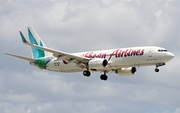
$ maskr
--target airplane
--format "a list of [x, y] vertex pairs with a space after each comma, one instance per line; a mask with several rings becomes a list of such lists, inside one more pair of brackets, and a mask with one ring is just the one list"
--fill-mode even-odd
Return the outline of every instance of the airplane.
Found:
[[174, 58], [174, 54], [170, 52], [167, 51], [167, 49], [161, 47], [153, 46], [130, 47], [126, 48], [119, 48], [106, 50], [92, 51], [73, 53], [69, 53], [52, 49], [47, 47], [39, 36], [33, 28], [34, 27], [28, 27], [28, 34], [30, 42], [25, 38], [21, 31], [20, 30], [20, 35], [23, 43], [31, 47], [32, 57], [32, 58], [6, 53], [5, 54], [25, 60], [30, 62], [31, 65], [38, 67], [41, 69], [50, 70], [48, 71], [65, 72], [83, 72], [84, 76], [88, 77], [90, 76], [92, 72], [101, 72], [100, 79], [104, 81], [108, 79], [107, 73], [111, 73], [113, 72], [121, 76], [125, 76], [134, 75], [136, 72], [138, 67], [145, 66], [155, 66], [155, 72], [159, 72], [159, 68], [160, 66], [164, 66], [167, 62]]

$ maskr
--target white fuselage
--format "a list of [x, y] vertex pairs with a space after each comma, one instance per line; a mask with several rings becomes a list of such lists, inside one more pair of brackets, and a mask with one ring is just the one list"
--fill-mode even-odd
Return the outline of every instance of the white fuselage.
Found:
[[100, 76], [101, 81], [102, 80], [107, 80], [108, 78], [107, 73], [112, 72], [113, 72], [121, 76], [127, 76], [135, 74], [137, 70], [137, 67], [144, 66], [149, 66], [153, 65], [156, 66], [155, 71], [155, 72], [159, 72], [159, 71], [158, 67], [163, 66], [169, 61], [174, 58], [174, 54], [173, 54], [169, 52], [165, 49], [160, 47], [152, 46], [131, 47], [127, 48], [121, 48], [105, 50], [93, 51], [74, 53], [69, 53], [61, 51], [46, 47], [44, 43], [32, 27], [28, 27], [28, 34], [30, 42], [25, 38], [21, 31], [20, 32], [21, 39], [23, 43], [31, 47], [32, 58], [30, 58], [18, 55], [6, 53], [7, 55], [22, 59], [30, 62], [31, 65], [38, 67], [41, 69], [46, 69], [50, 71], [63, 72], [80, 72], [82, 71], [84, 76], [88, 77], [91, 75], [91, 71], [95, 71], [104, 72]]
[[[160, 47], [150, 46], [145, 46], [143, 47], [138, 47], [120, 48], [107, 50], [95, 51], [83, 52], [77, 53], [73, 53], [73, 55], [84, 57], [92, 58], [92, 59], [96, 58], [100, 58], [108, 60], [108, 66], [106, 67], [102, 70], [98, 70], [96, 71], [111, 70], [115, 70], [120, 68], [133, 67], [146, 66], [155, 65], [158, 63], [165, 63], [172, 59], [174, 56], [173, 54], [169, 52], [165, 49]], [[49, 71], [68, 72], [77, 72], [85, 70], [75, 65], [77, 64], [74, 63], [67, 63], [69, 64], [63, 63], [65, 62], [61, 60], [56, 58], [54, 58], [46, 65], [46, 69], [51, 70]]]

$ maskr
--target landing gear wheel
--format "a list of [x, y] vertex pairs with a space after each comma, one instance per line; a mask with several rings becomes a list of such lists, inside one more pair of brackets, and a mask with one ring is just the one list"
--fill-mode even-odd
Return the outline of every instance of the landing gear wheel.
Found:
[[101, 80], [107, 80], [108, 78], [108, 76], [104, 74], [103, 73], [100, 77]]
[[83, 71], [83, 75], [88, 77], [92, 74], [91, 73], [90, 71]]
[[159, 69], [157, 68], [156, 67], [155, 72], [159, 72]]

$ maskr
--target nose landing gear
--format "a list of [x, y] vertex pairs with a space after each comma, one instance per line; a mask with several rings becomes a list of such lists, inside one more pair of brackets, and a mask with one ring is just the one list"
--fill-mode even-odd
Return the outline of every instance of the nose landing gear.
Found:
[[155, 72], [159, 72], [159, 70], [156, 66], [155, 71]]
[[163, 66], [166, 64], [162, 62], [163, 63], [157, 63], [156, 65], [155, 72], [159, 72], [159, 71], [158, 67]]

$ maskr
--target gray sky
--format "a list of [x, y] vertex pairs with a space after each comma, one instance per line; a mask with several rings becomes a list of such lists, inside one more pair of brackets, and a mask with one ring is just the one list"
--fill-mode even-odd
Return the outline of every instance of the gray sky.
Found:
[[[1, 47], [0, 52], [1, 61], [0, 66], [0, 113], [7, 113], [65, 113], [115, 113], [119, 112], [124, 113], [180, 113], [180, 83], [179, 68], [180, 60], [179, 56], [180, 40], [180, 0], [158, 0], [154, 1], [150, 0], [70, 0], [37, 0], [33, 1], [27, 0], [0, 0], [0, 43]], [[115, 74], [108, 74], [109, 78], [106, 82], [99, 79], [100, 73], [94, 73], [88, 78], [83, 76], [82, 73], [59, 73], [46, 71], [30, 66], [28, 62], [4, 55], [5, 52], [17, 54], [29, 57], [31, 56], [30, 48], [22, 43], [19, 34], [19, 29], [27, 36], [27, 26], [33, 26], [48, 47], [67, 52], [74, 52], [115, 48], [145, 45], [154, 45], [163, 47], [175, 54], [175, 58], [165, 66], [160, 68], [160, 72], [155, 74], [154, 70], [155, 66], [149, 67], [140, 67], [136, 75], [126, 77], [122, 77]]]

